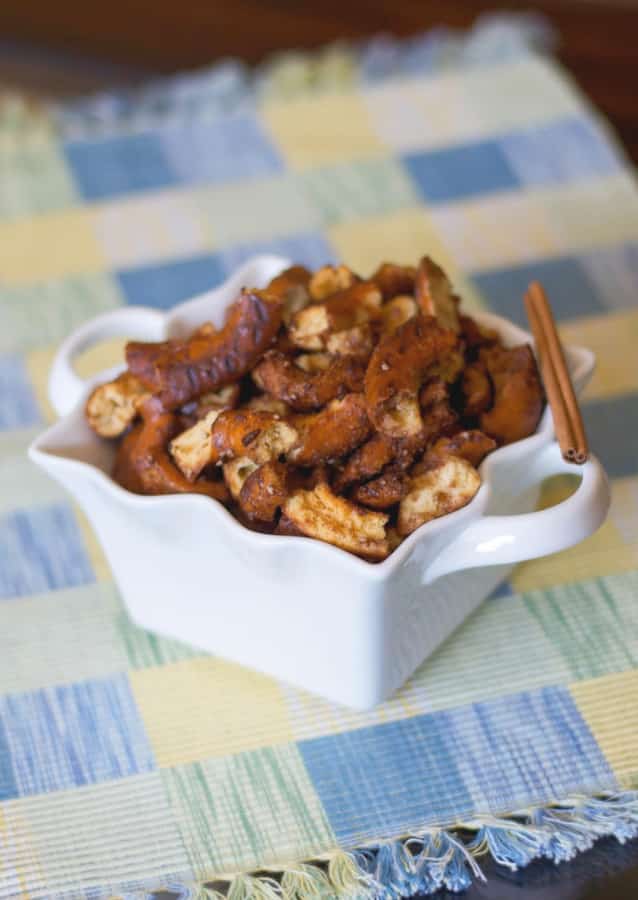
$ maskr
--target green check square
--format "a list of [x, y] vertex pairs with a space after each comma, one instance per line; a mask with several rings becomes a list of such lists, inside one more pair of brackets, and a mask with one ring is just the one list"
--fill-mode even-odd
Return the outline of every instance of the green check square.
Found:
[[0, 220], [64, 209], [76, 205], [78, 198], [73, 179], [64, 159], [55, 143], [49, 140], [34, 142], [0, 142]]

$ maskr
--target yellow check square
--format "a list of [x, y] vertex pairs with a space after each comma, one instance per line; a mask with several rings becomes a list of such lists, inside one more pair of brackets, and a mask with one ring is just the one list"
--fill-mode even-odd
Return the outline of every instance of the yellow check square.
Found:
[[560, 330], [564, 343], [585, 346], [596, 354], [596, 366], [592, 380], [587, 389], [587, 398], [597, 398], [610, 397], [635, 391], [638, 384], [638, 355], [635, 350], [638, 345], [638, 310], [629, 310], [620, 312], [576, 319], [561, 323]]
[[48, 379], [57, 347], [50, 346], [46, 348], [35, 349], [25, 355], [25, 362], [31, 385], [43, 419], [47, 422], [54, 422], [57, 416], [50, 402], [48, 394]]
[[554, 234], [549, 216], [536, 196], [532, 193], [502, 192], [496, 194], [438, 206], [432, 209], [430, 214], [448, 250], [467, 271], [475, 271], [519, 264], [557, 255], [561, 244]]
[[556, 585], [594, 578], [601, 575], [631, 571], [638, 566], [638, 544], [626, 544], [622, 536], [612, 520], [608, 519], [597, 532], [579, 544], [560, 553], [522, 563], [515, 571], [510, 581], [515, 592], [522, 592], [548, 588]]
[[[562, 552], [525, 562], [518, 566], [510, 580], [514, 590], [520, 593], [593, 578], [602, 575], [630, 571], [638, 567], [638, 541], [635, 528], [635, 481], [631, 479], [619, 479], [611, 481], [611, 506], [609, 518], [598, 531], [580, 543]], [[547, 480], [543, 485], [537, 509], [546, 509], [566, 499], [572, 494], [576, 486], [576, 476], [561, 475]]]
[[635, 240], [638, 220], [638, 193], [633, 175], [624, 171], [617, 174], [580, 181], [535, 191], [536, 201], [543, 207], [560, 253], [570, 253], [580, 250], [605, 246]]
[[296, 170], [344, 161], [383, 156], [386, 152], [374, 133], [369, 114], [363, 101], [355, 94], [342, 93], [268, 104], [261, 111], [262, 118], [289, 165]]
[[92, 207], [90, 220], [96, 239], [104, 254], [114, 268], [125, 268], [199, 254], [210, 250], [213, 245], [212, 235], [206, 221], [197, 206], [198, 192], [191, 190], [168, 189], [161, 191], [118, 199]]
[[97, 272], [105, 268], [105, 262], [91, 227], [88, 210], [74, 210], [69, 212], [52, 213], [27, 219], [0, 223], [0, 283], [15, 284], [58, 278], [78, 273]]
[[638, 787], [638, 669], [616, 673], [570, 685], [569, 689], [582, 715], [620, 783], [627, 787]]
[[[48, 381], [57, 346], [49, 346], [32, 350], [25, 355], [25, 363], [33, 391], [41, 413], [46, 422], [51, 422], [58, 418], [51, 405], [48, 394]], [[125, 343], [124, 339], [115, 338], [102, 342], [86, 351], [74, 360], [74, 368], [79, 376], [86, 379], [103, 370], [122, 363]]]
[[159, 668], [150, 668], [129, 672], [133, 691], [159, 766], [168, 767], [293, 741], [285, 702], [277, 682], [243, 667], [211, 657], [202, 657], [179, 662]]

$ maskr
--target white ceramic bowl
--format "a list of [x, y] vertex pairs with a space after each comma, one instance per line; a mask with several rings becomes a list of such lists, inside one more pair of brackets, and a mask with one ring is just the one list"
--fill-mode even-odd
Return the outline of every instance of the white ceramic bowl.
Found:
[[[207, 319], [221, 325], [224, 311], [243, 285], [261, 287], [290, 262], [264, 255], [247, 263], [220, 287], [164, 313], [145, 308], [124, 307], [97, 317], [78, 329], [60, 347], [50, 374], [50, 398], [61, 419], [35, 440], [29, 449], [30, 458], [61, 482], [87, 514], [101, 542], [131, 616], [140, 626], [190, 643], [352, 707], [369, 708], [390, 696], [428, 655], [506, 578], [515, 562], [559, 551], [578, 542], [601, 526], [608, 508], [609, 492], [605, 472], [593, 456], [582, 468], [564, 462], [555, 441], [550, 410], [546, 410], [535, 435], [492, 453], [481, 466], [482, 486], [469, 506], [419, 527], [386, 561], [374, 565], [327, 544], [312, 539], [259, 534], [246, 529], [218, 502], [200, 495], [140, 496], [126, 491], [109, 477], [115, 447], [92, 433], [84, 418], [84, 405], [91, 387], [121, 371], [121, 366], [83, 383], [73, 371], [72, 358], [93, 344], [115, 335], [153, 341], [186, 334]], [[540, 486], [545, 477], [565, 472], [582, 476], [578, 489], [566, 500], [553, 508], [534, 512]], [[581, 390], [593, 371], [594, 359], [590, 351], [572, 346], [566, 352], [575, 386]], [[507, 345], [531, 342], [531, 336], [502, 318], [482, 313], [475, 318], [499, 331]]]

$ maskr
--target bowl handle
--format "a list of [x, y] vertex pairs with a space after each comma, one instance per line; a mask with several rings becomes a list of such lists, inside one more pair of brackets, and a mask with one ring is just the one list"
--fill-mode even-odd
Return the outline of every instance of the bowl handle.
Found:
[[545, 478], [559, 474], [581, 475], [580, 485], [571, 496], [555, 506], [539, 511], [515, 515], [490, 515], [477, 519], [439, 553], [424, 573], [424, 583], [429, 584], [440, 577], [454, 571], [470, 568], [513, 563], [554, 553], [576, 544], [596, 531], [606, 519], [610, 501], [610, 491], [606, 473], [597, 458], [593, 456], [581, 467], [565, 461], [556, 442], [552, 442], [539, 451], [527, 472], [518, 481], [518, 493], [528, 485], [539, 483]]
[[[95, 317], [77, 328], [60, 346], [54, 358], [48, 381], [48, 393], [51, 404], [59, 416], [64, 416], [73, 409], [85, 391], [87, 384], [76, 372], [73, 366], [73, 361], [76, 356], [103, 340], [115, 337], [127, 337], [141, 340], [156, 341], [165, 338], [166, 318], [164, 314], [154, 309], [131, 306], [109, 311]], [[104, 377], [113, 377], [114, 371], [110, 370]]]

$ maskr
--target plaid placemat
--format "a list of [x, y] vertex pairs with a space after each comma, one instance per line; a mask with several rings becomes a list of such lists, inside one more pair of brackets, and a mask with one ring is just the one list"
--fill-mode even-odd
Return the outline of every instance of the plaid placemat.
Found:
[[[0, 127], [0, 898], [144, 896], [161, 887], [185, 896], [248, 898], [385, 897], [466, 885], [482, 852], [512, 867], [542, 856], [565, 861], [606, 833], [625, 839], [638, 831], [638, 540], [638, 194], [632, 172], [597, 115], [554, 63], [529, 51], [520, 31], [493, 22], [464, 39], [436, 34], [403, 46], [384, 40], [357, 51], [335, 48], [312, 58], [292, 56], [253, 75], [231, 62], [211, 72], [62, 108], [34, 111], [17, 101], [4, 103]], [[599, 366], [583, 407], [591, 441], [613, 480], [610, 519], [596, 535], [565, 553], [527, 563], [418, 672], [397, 697], [370, 713], [353, 713], [234, 665], [138, 629], [127, 618], [94, 535], [65, 493], [26, 460], [25, 447], [52, 416], [46, 397], [47, 372], [56, 344], [82, 320], [125, 303], [168, 307], [219, 282], [244, 259], [260, 251], [276, 251], [313, 267], [337, 258], [366, 273], [382, 259], [411, 262], [427, 251], [447, 269], [469, 308], [485, 307], [522, 321], [522, 294], [532, 277], [547, 285], [566, 340], [594, 348]]]

